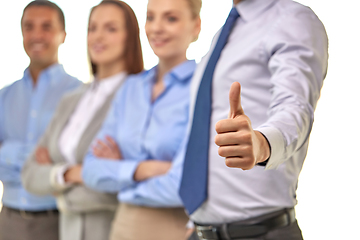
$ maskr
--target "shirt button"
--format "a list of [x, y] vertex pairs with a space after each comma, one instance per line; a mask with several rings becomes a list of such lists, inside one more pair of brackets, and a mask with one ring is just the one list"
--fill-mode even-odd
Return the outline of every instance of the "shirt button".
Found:
[[32, 118], [36, 118], [37, 116], [37, 111], [36, 110], [32, 110], [31, 112], [31, 116]]
[[22, 197], [21, 200], [22, 204], [26, 204], [27, 202], [26, 198]]

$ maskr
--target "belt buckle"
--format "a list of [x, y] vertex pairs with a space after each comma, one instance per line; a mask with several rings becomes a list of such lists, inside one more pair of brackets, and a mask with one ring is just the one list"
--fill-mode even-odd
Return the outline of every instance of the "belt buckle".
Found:
[[[220, 239], [219, 234], [216, 228], [216, 227], [210, 225], [208, 226], [202, 226], [198, 225], [196, 226], [196, 230], [198, 237], [202, 240], [216, 240]], [[211, 231], [212, 235], [212, 238], [205, 238], [204, 235], [203, 231], [206, 231], [206, 235], [209, 235]]]

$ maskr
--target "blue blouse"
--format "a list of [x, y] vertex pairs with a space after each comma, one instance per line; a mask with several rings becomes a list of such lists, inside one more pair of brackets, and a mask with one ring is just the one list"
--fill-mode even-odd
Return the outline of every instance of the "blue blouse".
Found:
[[182, 170], [182, 162], [173, 162], [172, 167], [167, 174], [151, 178], [141, 182], [135, 182], [133, 178], [134, 173], [139, 163], [150, 159], [172, 161], [176, 156], [185, 137], [189, 115], [189, 107], [190, 81], [196, 66], [195, 61], [187, 61], [172, 69], [169, 73], [164, 76], [165, 91], [152, 103], [152, 89], [156, 79], [157, 67], [139, 74], [130, 76], [126, 81], [115, 97], [111, 108], [102, 128], [95, 139], [103, 139], [107, 136], [111, 136], [117, 143], [121, 151], [123, 159], [116, 161], [105, 159], [100, 159], [94, 156], [90, 150], [85, 159], [82, 172], [84, 183], [89, 187], [102, 192], [118, 192], [119, 201], [137, 205], [143, 205], [153, 207], [171, 207], [182, 206], [178, 191]]

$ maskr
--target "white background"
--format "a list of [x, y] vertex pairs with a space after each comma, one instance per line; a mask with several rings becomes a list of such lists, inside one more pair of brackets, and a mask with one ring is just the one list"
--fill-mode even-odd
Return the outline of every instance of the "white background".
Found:
[[[358, 1], [311, 0], [299, 0], [299, 2], [312, 8], [325, 25], [329, 38], [329, 69], [315, 115], [315, 121], [312, 133], [308, 155], [299, 179], [297, 217], [306, 240], [333, 239], [339, 240], [360, 239], [359, 224], [360, 209], [358, 197], [360, 173], [359, 141], [360, 107], [360, 82], [359, 72], [360, 66], [360, 22], [358, 16]], [[91, 7], [99, 3], [99, 0], [59, 0], [54, 1], [65, 11], [67, 36], [66, 42], [60, 49], [59, 57], [67, 72], [85, 82], [89, 80], [89, 74], [86, 50], [86, 36], [88, 15]], [[29, 62], [22, 46], [22, 39], [20, 27], [20, 20], [23, 9], [29, 1], [0, 1], [0, 88], [22, 77], [23, 73]], [[188, 57], [199, 61], [209, 48], [213, 35], [223, 24], [232, 5], [232, 0], [203, 0], [202, 19], [202, 31], [198, 41], [191, 46], [188, 51]], [[145, 23], [147, 0], [125, 0], [132, 7], [137, 15], [140, 27], [144, 55], [145, 67], [148, 69], [157, 63], [157, 59], [152, 52], [147, 42], [143, 27]], [[0, 183], [0, 194], [3, 189]]]

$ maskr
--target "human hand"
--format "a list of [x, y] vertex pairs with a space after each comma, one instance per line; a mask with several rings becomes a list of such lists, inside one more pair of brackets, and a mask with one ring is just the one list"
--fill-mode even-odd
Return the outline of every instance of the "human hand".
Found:
[[147, 160], [140, 163], [137, 168], [134, 174], [134, 180], [137, 181], [143, 181], [149, 178], [157, 176], [166, 174], [169, 170], [173, 164], [169, 161], [151, 160]]
[[68, 168], [64, 174], [64, 179], [66, 183], [72, 183], [79, 184], [83, 183], [82, 178], [81, 171], [82, 173], [82, 165], [73, 165], [75, 166], [71, 166], [69, 169]]
[[93, 153], [96, 157], [101, 158], [111, 159], [114, 160], [118, 160], [122, 159], [122, 157], [121, 152], [114, 139], [109, 136], [105, 136], [105, 141], [99, 140], [97, 140], [95, 145], [93, 147]]
[[225, 162], [228, 167], [239, 168], [246, 170], [252, 169], [257, 163], [262, 162], [268, 159], [270, 155], [270, 148], [268, 143], [264, 136], [259, 132], [252, 129], [251, 122], [248, 116], [246, 116], [242, 108], [240, 95], [241, 91], [241, 86], [237, 81], [231, 85], [229, 94], [230, 110], [228, 118], [217, 122], [215, 127], [218, 134], [215, 137], [215, 142], [219, 147], [218, 151], [219, 155], [226, 158]]
[[51, 164], [52, 162], [47, 148], [43, 147], [38, 147], [35, 152], [35, 154], [36, 162], [41, 165]]

